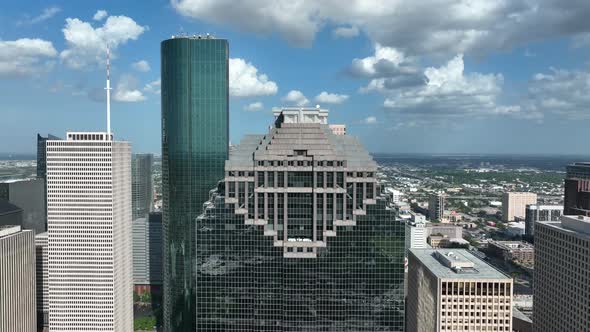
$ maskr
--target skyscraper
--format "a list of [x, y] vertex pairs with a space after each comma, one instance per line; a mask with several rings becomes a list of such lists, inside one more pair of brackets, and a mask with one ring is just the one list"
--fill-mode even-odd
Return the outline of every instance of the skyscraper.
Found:
[[566, 167], [567, 171], [565, 181], [564, 215], [579, 215], [590, 216], [590, 162], [577, 162]]
[[582, 216], [566, 216], [561, 216], [561, 222], [548, 221], [544, 222], [537, 222], [535, 226], [535, 252], [533, 322], [534, 331], [539, 332], [568, 331], [590, 331], [590, 217]]
[[58, 140], [61, 138], [48, 134], [46, 138], [37, 133], [37, 159], [36, 170], [37, 178], [41, 178], [45, 180], [46, 176], [46, 140]]
[[152, 211], [153, 201], [152, 171], [153, 161], [153, 154], [134, 154], [132, 160], [132, 216], [133, 220], [140, 218], [147, 218], [148, 214]]
[[537, 194], [528, 192], [505, 192], [502, 197], [502, 208], [503, 220], [508, 222], [513, 221], [517, 218], [524, 219], [525, 215], [526, 206], [530, 204], [537, 204]]
[[162, 270], [163, 266], [162, 247], [162, 216], [161, 212], [152, 212], [146, 217], [133, 220], [133, 266], [134, 288], [137, 293], [151, 292], [153, 291], [157, 292], [161, 289], [163, 275]]
[[410, 249], [409, 256], [407, 319], [407, 331], [420, 332], [459, 331], [512, 331], [512, 301], [513, 283], [512, 278], [502, 273], [464, 249]]
[[47, 140], [48, 259], [49, 269], [49, 327], [52, 332], [81, 331], [133, 331], [131, 200], [131, 145], [127, 142], [115, 141], [109, 132], [68, 132], [65, 140]]
[[14, 331], [25, 332], [35, 332], [37, 328], [36, 323], [35, 253], [34, 232], [30, 230], [22, 230], [20, 226], [0, 226], [0, 331], [10, 332]]
[[[47, 203], [47, 199], [46, 195], [47, 191], [46, 182], [46, 140], [59, 140], [61, 138], [48, 134], [46, 138], [37, 133], [37, 158], [36, 171], [37, 179], [43, 179], [44, 186], [43, 191], [43, 196], [44, 202], [43, 206], [46, 210]], [[47, 218], [45, 209], [45, 217], [44, 221], [43, 230], [37, 230], [37, 234], [47, 231], [47, 224], [46, 222]]]
[[49, 301], [48, 296], [49, 292], [48, 285], [48, 236], [47, 232], [35, 235], [36, 271], [36, 293], [37, 315], [37, 325], [38, 329], [48, 328], [49, 322]]
[[46, 216], [45, 193], [45, 179], [29, 179], [27, 180], [22, 180], [0, 183], [0, 200], [6, 200], [22, 209], [23, 213], [22, 225], [23, 229], [31, 229], [38, 233], [46, 232]]
[[429, 201], [429, 211], [428, 215], [430, 220], [436, 220], [441, 221], [444, 216], [444, 212], [446, 204], [446, 194], [442, 193], [438, 193], [430, 196]]
[[335, 135], [328, 126], [326, 109], [297, 109], [277, 111], [275, 124], [266, 135], [247, 135], [232, 153], [225, 165], [225, 177], [213, 192], [203, 214], [198, 217], [196, 227], [197, 314], [196, 325], [198, 331], [404, 331], [404, 224], [396, 220], [397, 214], [389, 198], [380, 190], [376, 176], [377, 165], [356, 139], [347, 135]]
[[224, 175], [223, 165], [228, 156], [229, 79], [228, 74], [229, 48], [227, 40], [209, 37], [194, 36], [190, 37], [177, 37], [163, 41], [161, 45], [162, 164], [164, 251], [164, 330], [168, 332], [179, 331], [183, 332], [195, 330], [195, 227], [195, 218], [203, 211], [203, 203], [209, 199], [209, 192]]
[[544, 205], [530, 204], [526, 206], [525, 215], [525, 234], [530, 237], [534, 236], [534, 228], [535, 222], [542, 221], [559, 221], [561, 216], [563, 213], [563, 206], [559, 205]]

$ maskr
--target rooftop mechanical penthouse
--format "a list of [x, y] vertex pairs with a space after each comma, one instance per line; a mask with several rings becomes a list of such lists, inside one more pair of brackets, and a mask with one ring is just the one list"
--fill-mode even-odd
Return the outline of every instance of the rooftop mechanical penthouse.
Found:
[[267, 134], [246, 136], [225, 163], [225, 176], [211, 196], [196, 224], [197, 262], [197, 330], [218, 331], [403, 331], [404, 305], [403, 289], [404, 229], [386, 197], [381, 195], [375, 175], [378, 166], [354, 137], [334, 134], [327, 124], [328, 110], [286, 108], [275, 113], [275, 122]]

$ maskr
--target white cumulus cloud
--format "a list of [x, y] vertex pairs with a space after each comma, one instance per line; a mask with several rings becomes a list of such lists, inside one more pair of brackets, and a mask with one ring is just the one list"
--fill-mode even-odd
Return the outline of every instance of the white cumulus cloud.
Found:
[[368, 124], [376, 124], [377, 122], [377, 118], [374, 116], [370, 116], [366, 118], [363, 121], [363, 123]]
[[53, 45], [50, 41], [39, 39], [22, 38], [14, 41], [0, 41], [0, 77], [15, 76], [33, 76], [46, 71], [50, 70], [53, 65], [53, 58], [57, 56], [57, 52]]
[[254, 102], [245, 106], [244, 109], [247, 111], [258, 111], [262, 110], [264, 106], [262, 102]]
[[120, 102], [138, 102], [143, 101], [147, 98], [143, 94], [137, 87], [137, 82], [136, 78], [131, 75], [122, 75], [118, 82], [114, 92], [113, 99]]
[[71, 68], [78, 69], [104, 61], [107, 43], [113, 52], [121, 45], [125, 44], [131, 40], [137, 40], [140, 35], [146, 30], [146, 27], [140, 26], [132, 19], [126, 16], [109, 16], [102, 27], [94, 28], [89, 22], [85, 22], [77, 18], [67, 18], [65, 27], [62, 30], [68, 47], [59, 54], [63, 62]]
[[345, 94], [341, 94], [329, 93], [325, 91], [324, 91], [315, 97], [315, 101], [319, 103], [334, 104], [340, 104], [346, 101], [349, 97], [349, 96]]
[[243, 97], [262, 96], [273, 95], [277, 93], [278, 88], [276, 83], [268, 79], [267, 75], [259, 73], [257, 68], [249, 62], [247, 62], [243, 59], [239, 58], [229, 58], [229, 83], [230, 95], [234, 97]]
[[161, 79], [159, 79], [154, 81], [153, 81], [146, 84], [144, 88], [144, 91], [156, 94], [160, 94], [161, 92]]
[[429, 117], [438, 117], [442, 116], [449, 117], [480, 116], [496, 114], [510, 115], [517, 117], [523, 116], [521, 107], [498, 105], [497, 100], [502, 90], [503, 79], [502, 75], [498, 74], [464, 73], [464, 66], [463, 58], [461, 54], [456, 56], [445, 65], [437, 68], [433, 67], [426, 68], [423, 73], [426, 78], [425, 84], [395, 90], [384, 100], [384, 107], [402, 114]]
[[297, 90], [291, 90], [282, 99], [283, 101], [292, 103], [296, 106], [303, 106], [308, 105], [309, 101], [301, 91]]
[[151, 70], [149, 63], [145, 60], [139, 60], [141, 61], [134, 62], [132, 65], [132, 67], [136, 70], [140, 72], [147, 72]]
[[93, 20], [97, 21], [101, 21], [102, 20], [108, 15], [107, 11], [103, 10], [97, 10], [97, 11], [93, 17]]
[[500, 50], [542, 39], [576, 35], [590, 32], [590, 1], [577, 0], [574, 5], [569, 1], [545, 0], [496, 0], [427, 0], [415, 1], [393, 0], [349, 0], [345, 4], [340, 0], [257, 0], [254, 4], [250, 1], [216, 0], [170, 0], [173, 8], [182, 15], [202, 21], [233, 27], [238, 30], [264, 35], [278, 34], [292, 44], [299, 46], [310, 46], [323, 26], [351, 26], [363, 31], [373, 41], [385, 46], [395, 47], [409, 54], [417, 55], [430, 54], [442, 54], [447, 56], [459, 53], [479, 53], [491, 50]]

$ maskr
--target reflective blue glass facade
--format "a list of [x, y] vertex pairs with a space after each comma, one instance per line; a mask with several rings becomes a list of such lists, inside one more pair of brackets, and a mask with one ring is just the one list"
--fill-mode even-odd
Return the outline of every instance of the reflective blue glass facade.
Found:
[[228, 98], [229, 90], [228, 68], [229, 50], [227, 40], [210, 38], [178, 37], [161, 42], [162, 163], [164, 252], [164, 331], [195, 331], [195, 252], [194, 223], [195, 217], [202, 213], [203, 203], [208, 200], [210, 190], [223, 176], [224, 163], [228, 155]]

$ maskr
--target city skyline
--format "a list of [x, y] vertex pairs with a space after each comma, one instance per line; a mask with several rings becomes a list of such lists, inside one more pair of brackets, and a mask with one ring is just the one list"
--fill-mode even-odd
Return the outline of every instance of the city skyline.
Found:
[[[107, 2], [95, 7], [56, 1], [43, 7], [32, 3], [12, 3], [4, 8], [0, 25], [0, 86], [5, 92], [0, 152], [34, 153], [34, 134], [78, 130], [104, 130], [104, 46], [110, 40], [113, 53], [113, 129], [117, 137], [134, 142], [135, 152], [160, 153], [159, 134], [159, 42], [175, 34], [209, 33], [230, 40], [230, 140], [236, 145], [245, 134], [264, 131], [264, 120], [275, 106], [319, 105], [331, 109], [334, 123], [348, 123], [348, 131], [359, 138], [370, 152], [476, 153], [542, 153], [585, 154], [582, 145], [566, 143], [580, 141], [589, 120], [585, 110], [590, 102], [583, 97], [590, 74], [586, 63], [590, 26], [585, 20], [589, 7], [583, 3], [565, 8], [547, 1], [519, 6], [496, 4], [451, 5], [440, 2], [428, 8], [427, 4], [404, 6], [402, 23], [391, 23], [401, 9], [391, 2], [390, 6], [358, 2], [338, 12], [326, 4], [303, 2], [289, 6], [282, 2], [259, 3], [266, 10], [250, 5], [233, 6], [223, 1], [214, 3], [173, 0], [147, 4], [138, 9], [132, 5]], [[403, 26], [406, 19], [428, 21], [441, 13], [445, 13], [443, 22]], [[231, 19], [235, 9], [241, 11], [248, 20]], [[281, 19], [281, 13], [287, 10], [293, 12], [292, 18]], [[469, 11], [478, 12], [477, 19], [470, 19]]]

